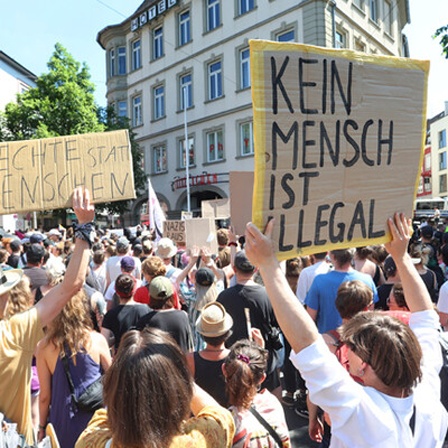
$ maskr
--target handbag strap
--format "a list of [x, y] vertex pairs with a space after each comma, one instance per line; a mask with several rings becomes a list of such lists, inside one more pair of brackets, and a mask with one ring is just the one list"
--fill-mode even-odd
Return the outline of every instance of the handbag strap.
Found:
[[74, 384], [71, 376], [69, 371], [68, 358], [67, 352], [64, 346], [64, 354], [65, 356], [61, 358], [62, 363], [64, 367], [65, 374], [67, 379], [70, 391], [72, 404], [75, 406], [77, 405], [77, 400], [76, 400]]
[[282, 441], [279, 435], [274, 429], [261, 415], [252, 405], [249, 410], [257, 419], [264, 427], [275, 441], [277, 444], [279, 448], [281, 448], [283, 445]]

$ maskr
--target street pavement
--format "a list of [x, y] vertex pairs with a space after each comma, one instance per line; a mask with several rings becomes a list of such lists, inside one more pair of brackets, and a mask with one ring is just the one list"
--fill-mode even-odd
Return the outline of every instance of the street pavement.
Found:
[[318, 448], [319, 444], [314, 442], [309, 438], [308, 431], [308, 420], [296, 415], [293, 409], [283, 406], [285, 413], [290, 435], [292, 448]]

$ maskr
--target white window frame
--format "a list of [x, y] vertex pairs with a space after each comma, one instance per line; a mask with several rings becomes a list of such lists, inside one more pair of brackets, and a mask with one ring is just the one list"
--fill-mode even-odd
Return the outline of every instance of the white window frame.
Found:
[[127, 107], [127, 101], [123, 100], [117, 102], [117, 115], [120, 117], [126, 117], [128, 116]]
[[220, 10], [221, 6], [220, 4], [220, 0], [206, 0], [206, 3], [207, 31], [211, 31], [217, 28], [221, 25], [221, 17]]
[[255, 0], [238, 0], [238, 15], [242, 15], [247, 13], [255, 9]]
[[167, 172], [167, 157], [166, 144], [157, 144], [152, 149], [152, 174], [158, 174], [162, 173]]
[[[187, 95], [187, 109], [193, 107], [193, 76], [191, 72], [183, 74], [179, 76], [179, 86], [180, 110], [184, 110], [185, 107], [184, 102], [184, 88], [186, 88]], [[189, 76], [189, 80], [185, 79]]]
[[335, 33], [335, 47], [336, 49], [340, 49], [347, 48], [347, 42], [346, 33], [343, 31], [339, 29], [337, 29]]
[[[211, 62], [207, 66], [208, 92], [208, 100], [212, 101], [223, 97], [223, 63], [222, 58]], [[219, 64], [219, 68], [217, 68], [217, 64]]]
[[[185, 169], [186, 167], [185, 146], [185, 138], [182, 138], [178, 140], [178, 146], [179, 168], [181, 169]], [[194, 157], [189, 159], [189, 167], [195, 167], [196, 151], [195, 146], [194, 137], [189, 136], [188, 139], [188, 144], [190, 149], [192, 147], [193, 156]]]
[[116, 64], [115, 55], [115, 48], [113, 48], [109, 50], [109, 73], [110, 77], [116, 76], [115, 75], [115, 62]]
[[[178, 16], [178, 33], [179, 33], [178, 37], [179, 47], [187, 44], [192, 41], [191, 30], [191, 12], [189, 9], [181, 12]], [[183, 19], [182, 16], [188, 13], [188, 16]]]
[[251, 85], [250, 61], [250, 51], [248, 47], [240, 50], [239, 53], [240, 79], [240, 88], [241, 90], [249, 88]]
[[220, 162], [224, 160], [224, 133], [222, 129], [215, 129], [217, 130], [210, 131], [206, 133], [206, 159], [208, 163]]
[[[240, 156], [250, 156], [254, 154], [253, 130], [253, 121], [247, 121], [239, 124], [239, 140]], [[244, 141], [246, 140], [244, 128], [248, 126], [249, 130], [249, 135], [248, 142]], [[244, 149], [248, 146], [248, 150]]]
[[118, 63], [117, 72], [118, 75], [126, 75], [127, 71], [127, 61], [126, 48], [125, 46], [121, 46], [117, 48], [117, 59]]
[[142, 95], [138, 95], [133, 97], [132, 102], [132, 123], [134, 127], [135, 127], [139, 126], [143, 124], [142, 115]]
[[165, 85], [161, 84], [153, 87], [153, 116], [154, 120], [162, 119], [165, 115]]
[[137, 39], [132, 42], [132, 70], [134, 71], [142, 67], [141, 48], [141, 39]]
[[370, 18], [373, 22], [378, 23], [379, 15], [379, 1], [377, 0], [370, 0], [370, 5], [369, 3], [370, 9]]
[[390, 36], [394, 35], [393, 29], [394, 30], [393, 26], [394, 22], [394, 9], [391, 1], [389, 0], [384, 0], [383, 7], [383, 17], [384, 29], [386, 33]]
[[[295, 42], [296, 40], [296, 32], [294, 28], [289, 28], [284, 30], [283, 30], [276, 33], [275, 37], [276, 39], [275, 40], [279, 42]], [[293, 39], [283, 40], [281, 38], [292, 32], [293, 34]]]
[[159, 26], [159, 27], [153, 29], [153, 60], [159, 59], [160, 58], [164, 56], [163, 39], [163, 26]]

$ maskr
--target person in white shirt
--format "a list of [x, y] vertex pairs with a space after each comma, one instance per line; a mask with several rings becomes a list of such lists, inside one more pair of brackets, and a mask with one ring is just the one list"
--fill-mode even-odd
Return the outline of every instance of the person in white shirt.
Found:
[[331, 265], [326, 261], [327, 252], [322, 252], [311, 255], [311, 259], [313, 264], [303, 269], [300, 273], [299, 279], [297, 284], [296, 295], [300, 302], [304, 304], [306, 296], [315, 277], [320, 274], [325, 274], [330, 271]]
[[282, 330], [292, 347], [291, 359], [306, 381], [311, 401], [319, 406], [328, 413], [332, 422], [332, 434], [331, 447], [370, 447], [393, 448], [399, 447], [438, 448], [443, 446], [448, 424], [448, 415], [440, 401], [440, 382], [439, 373], [442, 361], [438, 330], [438, 318], [425, 285], [417, 272], [407, 251], [410, 238], [409, 222], [403, 215], [396, 213], [394, 219], [387, 220], [393, 240], [385, 245], [395, 262], [402, 282], [408, 306], [412, 314], [409, 327], [396, 319], [373, 312], [360, 313], [341, 327], [341, 340], [347, 345], [350, 373], [362, 378], [364, 386], [356, 383], [346, 370], [330, 352], [311, 318], [290, 289], [276, 259], [271, 238], [274, 222], [268, 222], [265, 236], [252, 224], [248, 224], [246, 231], [246, 253], [253, 264], [258, 266], [275, 313]]

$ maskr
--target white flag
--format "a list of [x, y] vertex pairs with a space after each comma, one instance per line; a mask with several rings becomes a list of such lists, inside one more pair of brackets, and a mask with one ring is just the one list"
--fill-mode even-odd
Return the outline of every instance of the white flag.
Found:
[[163, 237], [163, 223], [166, 219], [164, 213], [161, 208], [159, 201], [155, 193], [151, 183], [150, 179], [148, 179], [148, 200], [149, 222], [150, 230], [155, 230], [156, 241]]

